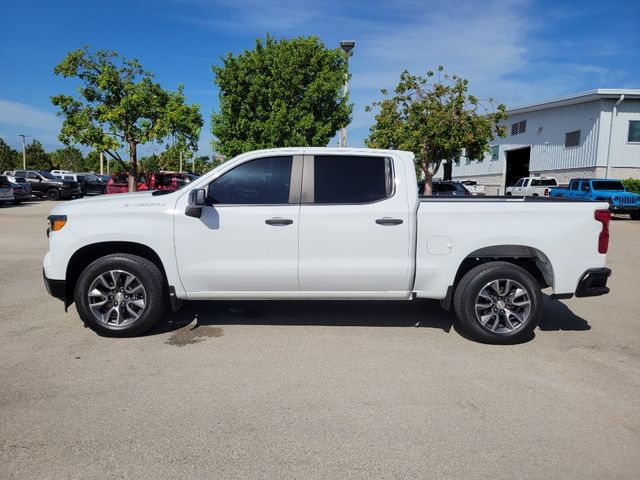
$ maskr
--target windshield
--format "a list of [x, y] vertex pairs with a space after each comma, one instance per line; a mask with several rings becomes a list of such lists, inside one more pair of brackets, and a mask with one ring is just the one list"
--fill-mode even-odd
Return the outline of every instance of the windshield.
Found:
[[594, 191], [595, 190], [624, 191], [625, 189], [621, 181], [594, 181], [592, 183]]
[[49, 179], [56, 180], [60, 180], [52, 174], [46, 171], [38, 171], [39, 174], [43, 177]]

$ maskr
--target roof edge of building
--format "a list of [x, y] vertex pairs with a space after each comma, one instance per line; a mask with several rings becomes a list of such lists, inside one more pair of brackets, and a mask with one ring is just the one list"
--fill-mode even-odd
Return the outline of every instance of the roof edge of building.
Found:
[[640, 89], [614, 89], [602, 88], [573, 94], [566, 96], [525, 105], [518, 106], [507, 109], [507, 113], [512, 114], [521, 113], [558, 107], [609, 98], [618, 98], [622, 95], [636, 99], [640, 99]]

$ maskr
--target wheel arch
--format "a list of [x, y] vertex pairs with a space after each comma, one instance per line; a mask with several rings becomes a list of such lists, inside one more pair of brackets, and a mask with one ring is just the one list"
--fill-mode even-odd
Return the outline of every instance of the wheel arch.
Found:
[[447, 310], [451, 309], [451, 304], [455, 290], [460, 281], [465, 274], [475, 267], [484, 263], [488, 263], [496, 261], [501, 261], [513, 264], [522, 268], [533, 276], [541, 287], [539, 288], [553, 287], [554, 283], [554, 274], [553, 267], [547, 255], [540, 250], [534, 247], [519, 245], [508, 245], [495, 245], [480, 248], [468, 254], [463, 260], [458, 268], [452, 285], [448, 287], [447, 294], [445, 298], [441, 301], [442, 306]]
[[96, 260], [107, 255], [121, 253], [132, 254], [147, 259], [153, 263], [160, 269], [166, 284], [167, 282], [167, 273], [158, 254], [150, 247], [146, 245], [134, 242], [122, 241], [108, 241], [87, 245], [81, 248], [74, 253], [67, 264], [66, 275], [66, 306], [70, 305], [73, 301], [75, 288], [78, 278], [86, 267]]

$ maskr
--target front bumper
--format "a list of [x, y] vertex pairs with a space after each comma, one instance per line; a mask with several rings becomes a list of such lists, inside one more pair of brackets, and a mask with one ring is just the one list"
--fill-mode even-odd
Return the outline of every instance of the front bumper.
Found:
[[48, 293], [52, 296], [66, 303], [66, 280], [55, 280], [47, 278], [43, 268], [43, 277], [46, 288]]
[[611, 274], [611, 269], [602, 267], [604, 268], [596, 268], [587, 270], [582, 276], [578, 284], [575, 294], [576, 297], [584, 297], [604, 295], [609, 293], [610, 289], [606, 286], [607, 280]]
[[609, 210], [613, 213], [636, 213], [640, 212], [640, 206], [616, 205], [610, 205]]
[[26, 200], [31, 199], [32, 194], [30, 193], [32, 192], [26, 192], [22, 191], [24, 192], [14, 192], [14, 199], [17, 200]]

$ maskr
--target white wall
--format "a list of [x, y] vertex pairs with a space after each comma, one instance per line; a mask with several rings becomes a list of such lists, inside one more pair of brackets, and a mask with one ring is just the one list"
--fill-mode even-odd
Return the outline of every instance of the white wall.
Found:
[[[609, 158], [611, 167], [629, 167], [640, 168], [640, 143], [631, 143], [627, 142], [628, 137], [629, 121], [634, 120], [640, 121], [640, 100], [632, 100], [626, 99], [617, 107], [617, 114], [613, 121], [612, 139]], [[617, 100], [614, 99], [601, 100], [602, 106], [600, 127], [600, 143], [598, 151], [598, 166], [606, 166], [608, 153], [609, 137], [613, 106]]]

